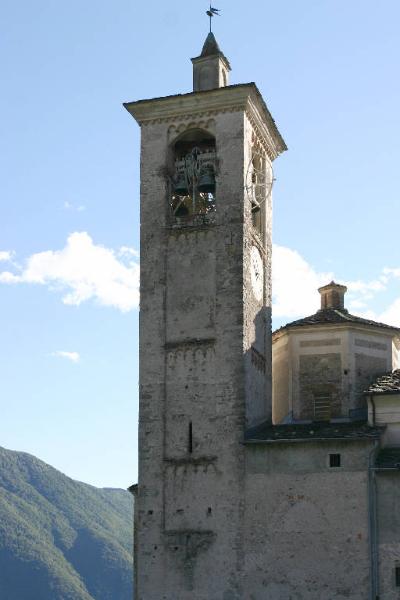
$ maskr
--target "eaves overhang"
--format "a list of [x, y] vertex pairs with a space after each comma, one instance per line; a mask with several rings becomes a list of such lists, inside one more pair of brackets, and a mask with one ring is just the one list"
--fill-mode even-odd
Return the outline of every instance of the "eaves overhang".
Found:
[[335, 423], [318, 423], [282, 425], [274, 425], [266, 423], [246, 431], [245, 436], [245, 444], [284, 444], [318, 442], [332, 442], [341, 441], [345, 442], [354, 441], [378, 440], [385, 429], [385, 426], [371, 426], [365, 421], [359, 422]]
[[369, 391], [371, 390], [367, 390], [363, 392], [363, 395], [368, 396], [388, 396], [386, 395], [394, 396], [398, 395], [400, 400], [400, 391], [398, 390], [375, 390]]
[[369, 441], [379, 439], [379, 435], [375, 436], [368, 436], [352, 438], [343, 436], [344, 437], [335, 437], [330, 438], [324, 437], [302, 438], [293, 439], [287, 438], [279, 439], [273, 440], [275, 439], [246, 439], [244, 443], [246, 445], [254, 445], [258, 444], [265, 445], [290, 444], [298, 443], [335, 442], [341, 441], [345, 442], [364, 441]]
[[282, 336], [294, 333], [314, 333], [318, 331], [333, 331], [354, 330], [361, 331], [364, 333], [368, 332], [376, 334], [377, 333], [391, 337], [400, 338], [400, 329], [390, 326], [385, 326], [381, 324], [374, 325], [347, 321], [349, 322], [335, 323], [319, 323], [299, 325], [289, 325], [283, 326], [272, 333], [272, 338], [273, 342], [279, 340]]
[[123, 105], [141, 127], [152, 123], [182, 120], [195, 115], [211, 115], [226, 112], [244, 111], [254, 123], [266, 144], [270, 158], [274, 159], [288, 149], [255, 83], [250, 83], [233, 85], [211, 90], [201, 91], [124, 103]]

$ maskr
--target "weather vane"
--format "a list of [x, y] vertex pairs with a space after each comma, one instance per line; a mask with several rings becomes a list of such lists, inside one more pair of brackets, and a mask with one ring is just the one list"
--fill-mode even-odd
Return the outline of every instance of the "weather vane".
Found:
[[220, 16], [220, 9], [215, 8], [210, 5], [209, 10], [206, 11], [206, 14], [209, 16], [210, 20], [210, 34], [212, 31], [212, 18], [215, 16]]

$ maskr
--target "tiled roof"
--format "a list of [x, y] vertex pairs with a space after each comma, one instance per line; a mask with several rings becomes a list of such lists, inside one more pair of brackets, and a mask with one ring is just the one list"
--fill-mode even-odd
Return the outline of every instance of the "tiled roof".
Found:
[[358, 422], [334, 423], [319, 423], [279, 425], [264, 424], [247, 431], [245, 437], [245, 443], [270, 443], [306, 441], [341, 440], [378, 439], [383, 428], [370, 426], [364, 421], [356, 421]]
[[300, 319], [287, 324], [278, 329], [277, 331], [281, 331], [289, 328], [314, 325], [327, 324], [340, 324], [344, 323], [353, 324], [359, 324], [369, 326], [378, 327], [400, 332], [400, 329], [395, 327], [371, 320], [356, 316], [351, 314], [345, 309], [328, 308], [319, 310], [313, 315]]
[[379, 451], [376, 461], [375, 466], [379, 468], [385, 469], [389, 468], [390, 469], [400, 469], [400, 450], [399, 446], [394, 448], [384, 448]]
[[380, 376], [370, 385], [368, 389], [365, 393], [383, 394], [392, 393], [400, 394], [400, 369], [385, 374]]
[[138, 485], [137, 483], [128, 487], [127, 489], [132, 495], [136, 495], [138, 490]]

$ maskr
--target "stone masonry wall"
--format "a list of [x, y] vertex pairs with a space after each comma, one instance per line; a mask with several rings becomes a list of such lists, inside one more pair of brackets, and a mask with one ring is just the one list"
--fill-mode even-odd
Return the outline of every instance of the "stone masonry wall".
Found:
[[[272, 419], [272, 405], [271, 310], [272, 227], [272, 203], [270, 189], [266, 188], [261, 206], [262, 232], [253, 227], [251, 210], [252, 206], [250, 194], [245, 190], [244, 197], [244, 241], [243, 264], [243, 298], [244, 314], [243, 347], [245, 366], [246, 388], [246, 426], [250, 427]], [[251, 279], [251, 251], [253, 247], [257, 248], [262, 258], [263, 264], [263, 296], [259, 299], [255, 296]], [[258, 140], [249, 120], [245, 118], [244, 168], [246, 177]], [[272, 167], [265, 151], [266, 168], [272, 181]]]
[[[368, 499], [367, 488], [368, 456], [373, 446], [370, 442], [338, 442], [250, 445], [246, 446], [246, 543], [245, 547], [246, 565], [246, 600], [322, 600], [366, 600], [369, 592]], [[342, 467], [335, 469], [329, 468], [329, 453], [341, 453]]]
[[290, 411], [289, 405], [291, 385], [290, 384], [290, 363], [289, 345], [287, 337], [274, 341], [273, 351], [272, 374], [273, 402], [273, 420], [274, 424], [281, 423], [284, 418], [288, 416]]
[[341, 415], [341, 398], [342, 376], [341, 355], [337, 353], [328, 353], [316, 355], [301, 355], [299, 358], [300, 363], [299, 374], [299, 405], [295, 407], [295, 418], [309, 420], [314, 418], [314, 401], [315, 395], [323, 394], [330, 395], [331, 399], [331, 417], [337, 417]]
[[379, 589], [381, 600], [398, 600], [400, 591], [399, 587], [396, 584], [396, 568], [400, 568], [400, 514], [399, 510], [400, 502], [400, 473], [395, 471], [389, 472], [378, 472], [376, 476], [377, 482], [378, 501], [377, 502], [379, 541], [378, 553], [380, 582]]
[[[141, 368], [139, 482], [137, 503], [139, 519], [138, 544], [138, 600], [238, 600], [243, 598], [243, 526], [244, 452], [242, 444], [245, 412], [243, 348], [243, 171], [244, 113], [223, 113], [209, 122], [210, 131], [216, 138], [218, 159], [216, 223], [210, 225], [180, 229], [168, 227], [165, 164], [173, 128], [170, 123], [146, 125], [142, 129], [141, 295], [140, 336]], [[197, 127], [188, 117], [187, 127]], [[182, 120], [178, 131], [184, 131]]]
[[355, 408], [365, 406], [365, 398], [362, 393], [367, 389], [370, 383], [379, 375], [385, 373], [388, 369], [388, 362], [386, 357], [371, 356], [363, 353], [357, 352], [355, 355], [355, 396], [358, 401]]

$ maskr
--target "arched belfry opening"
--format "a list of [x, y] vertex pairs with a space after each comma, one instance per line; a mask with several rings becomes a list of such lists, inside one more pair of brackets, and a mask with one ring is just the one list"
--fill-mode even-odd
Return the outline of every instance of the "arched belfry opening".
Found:
[[263, 149], [258, 144], [254, 144], [252, 149], [251, 156], [248, 166], [246, 176], [246, 188], [247, 196], [251, 202], [251, 211], [253, 230], [263, 239], [265, 232], [265, 225], [266, 205], [270, 198], [273, 183], [272, 168]]
[[170, 198], [170, 216], [175, 223], [186, 223], [211, 220], [216, 209], [216, 171], [217, 163], [215, 138], [209, 132], [199, 129], [192, 129], [182, 134], [172, 145], [172, 171]]
[[251, 180], [253, 188], [252, 207], [252, 225], [261, 236], [263, 233], [263, 226], [265, 207], [266, 190], [265, 187], [266, 171], [265, 156], [259, 152], [253, 152], [251, 163]]

